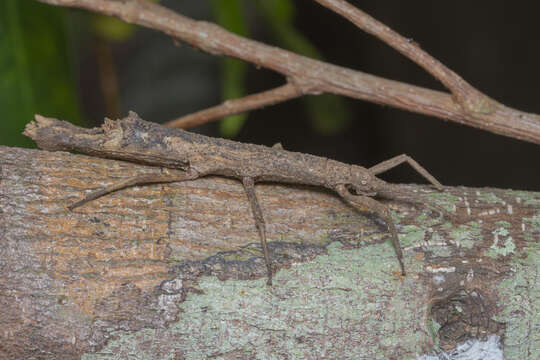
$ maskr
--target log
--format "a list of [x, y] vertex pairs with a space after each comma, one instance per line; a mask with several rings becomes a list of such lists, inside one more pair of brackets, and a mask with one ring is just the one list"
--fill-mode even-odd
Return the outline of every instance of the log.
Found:
[[[61, 152], [49, 152], [0, 146], [0, 289], [0, 359], [248, 359], [257, 358], [302, 359], [399, 359], [414, 358], [434, 351], [451, 349], [466, 339], [499, 335], [507, 359], [538, 359], [540, 355], [540, 244], [540, 193], [486, 188], [447, 187], [442, 194], [426, 186], [402, 185], [405, 190], [418, 192], [426, 200], [422, 205], [389, 200], [404, 251], [407, 276], [402, 278], [384, 223], [369, 214], [357, 212], [332, 193], [316, 188], [274, 184], [256, 185], [266, 221], [275, 275], [273, 288], [265, 286], [265, 268], [255, 224], [241, 184], [233, 179], [210, 177], [182, 183], [149, 185], [122, 190], [91, 202], [71, 212], [66, 208], [88, 191], [138, 174], [165, 171], [154, 167]], [[452, 216], [436, 211], [443, 206]]]

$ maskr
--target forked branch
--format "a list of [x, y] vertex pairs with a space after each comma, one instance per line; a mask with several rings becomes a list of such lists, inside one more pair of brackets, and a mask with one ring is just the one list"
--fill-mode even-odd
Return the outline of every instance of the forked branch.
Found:
[[[509, 108], [482, 94], [437, 61], [399, 35], [342, 0], [316, 0], [321, 4], [328, 7], [346, 17], [354, 23], [387, 42], [426, 69], [450, 89], [453, 95], [371, 75], [308, 58], [279, 48], [266, 45], [234, 34], [212, 23], [197, 21], [174, 12], [160, 5], [142, 0], [40, 0], [51, 4], [82, 8], [118, 17], [126, 22], [133, 23], [160, 31], [209, 53], [234, 57], [283, 74], [300, 94], [310, 94], [331, 93], [383, 104], [456, 122], [506, 136], [540, 144], [540, 116]], [[246, 111], [248, 106], [237, 106], [238, 112]], [[235, 101], [242, 105], [242, 100]]]
[[344, 0], [314, 0], [323, 6], [335, 12], [355, 24], [357, 27], [381, 40], [417, 64], [433, 76], [449, 89], [461, 106], [472, 112], [484, 112], [486, 107], [493, 101], [473, 87], [457, 74], [419, 47], [415, 42], [410, 39], [404, 37], [390, 28], [359, 9], [353, 6]]

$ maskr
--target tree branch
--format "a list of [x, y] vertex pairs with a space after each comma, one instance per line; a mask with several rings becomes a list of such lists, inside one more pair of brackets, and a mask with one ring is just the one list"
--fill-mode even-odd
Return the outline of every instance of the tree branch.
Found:
[[[277, 271], [273, 288], [265, 287], [265, 270], [257, 232], [242, 185], [237, 181], [213, 176], [188, 182], [136, 187], [108, 195], [71, 212], [65, 206], [81, 198], [86, 191], [141, 174], [161, 173], [159, 168], [80, 155], [14, 148], [0, 147], [0, 322], [5, 330], [0, 333], [0, 359], [62, 359], [125, 358], [142, 359], [230, 357], [250, 360], [256, 354], [276, 355], [282, 358], [360, 358], [413, 358], [431, 351], [437, 341], [442, 348], [451, 348], [468, 337], [502, 336], [506, 359], [537, 359], [540, 354], [536, 339], [537, 315], [540, 311], [539, 288], [540, 193], [492, 189], [446, 188], [443, 195], [424, 186], [402, 185], [426, 198], [424, 203], [386, 202], [392, 208], [409, 275], [401, 278], [386, 229], [368, 214], [358, 213], [330, 193], [315, 188], [259, 183], [256, 188], [265, 217], [272, 259]], [[455, 213], [457, 221], [441, 217], [429, 209], [432, 203]]]
[[323, 6], [331, 10], [344, 17], [361, 29], [381, 40], [417, 64], [437, 79], [449, 89], [454, 95], [459, 104], [467, 111], [474, 113], [487, 111], [491, 107], [497, 104], [491, 104], [493, 101], [473, 87], [457, 74], [422, 49], [413, 41], [404, 37], [359, 9], [353, 6], [345, 0], [314, 0]]
[[286, 101], [303, 95], [301, 89], [298, 89], [294, 84], [288, 83], [274, 89], [255, 94], [249, 95], [240, 99], [228, 100], [220, 105], [178, 118], [163, 124], [164, 126], [180, 128], [186, 129], [190, 128], [231, 115], [237, 114]]
[[[461, 97], [463, 106], [448, 94], [382, 78], [304, 57], [285, 50], [270, 46], [233, 34], [214, 24], [200, 21], [195, 21], [151, 2], [140, 0], [115, 1], [111, 0], [40, 0], [44, 2], [57, 5], [83, 8], [118, 17], [129, 23], [133, 23], [160, 31], [212, 54], [230, 56], [250, 62], [258, 66], [271, 69], [284, 75], [306, 94], [331, 93], [388, 105], [415, 112], [438, 117], [503, 135], [535, 143], [540, 144], [540, 115], [527, 113], [507, 107], [485, 96], [466, 97], [470, 90], [466, 85], [453, 83], [456, 79], [449, 75], [438, 74], [436, 70], [432, 69], [442, 79]], [[428, 60], [425, 65], [430, 65]]]

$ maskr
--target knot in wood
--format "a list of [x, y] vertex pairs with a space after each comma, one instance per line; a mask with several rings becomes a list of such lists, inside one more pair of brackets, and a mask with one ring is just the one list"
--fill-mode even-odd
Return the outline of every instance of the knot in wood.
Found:
[[446, 351], [452, 351], [458, 344], [470, 339], [478, 339], [485, 340], [489, 335], [496, 334], [500, 336], [504, 333], [504, 324], [491, 319], [495, 309], [480, 291], [476, 289], [472, 290], [461, 289], [445, 298], [437, 300], [431, 307], [431, 314], [433, 321], [440, 325], [438, 332], [440, 343], [440, 347]]

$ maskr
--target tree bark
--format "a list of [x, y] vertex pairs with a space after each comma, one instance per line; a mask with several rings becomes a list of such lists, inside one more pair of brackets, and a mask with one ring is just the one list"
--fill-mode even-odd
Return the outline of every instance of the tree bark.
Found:
[[[506, 359], [538, 359], [540, 355], [540, 284], [540, 193], [496, 189], [448, 188], [441, 194], [426, 186], [402, 185], [405, 189], [423, 194], [424, 204], [390, 202], [403, 249], [408, 276], [402, 277], [383, 222], [371, 215], [355, 211], [331, 193], [315, 188], [275, 184], [256, 184], [266, 222], [275, 275], [273, 288], [265, 286], [265, 267], [247, 198], [239, 181], [213, 176], [189, 182], [135, 187], [100, 198], [70, 212], [66, 206], [80, 199], [86, 191], [142, 173], [161, 172], [160, 168], [65, 153], [0, 147], [0, 324], [0, 359], [134, 359], [273, 358], [400, 359], [413, 358], [438, 349], [449, 349], [465, 339], [496, 334], [502, 338]], [[453, 216], [441, 214], [430, 204], [447, 209]]]

